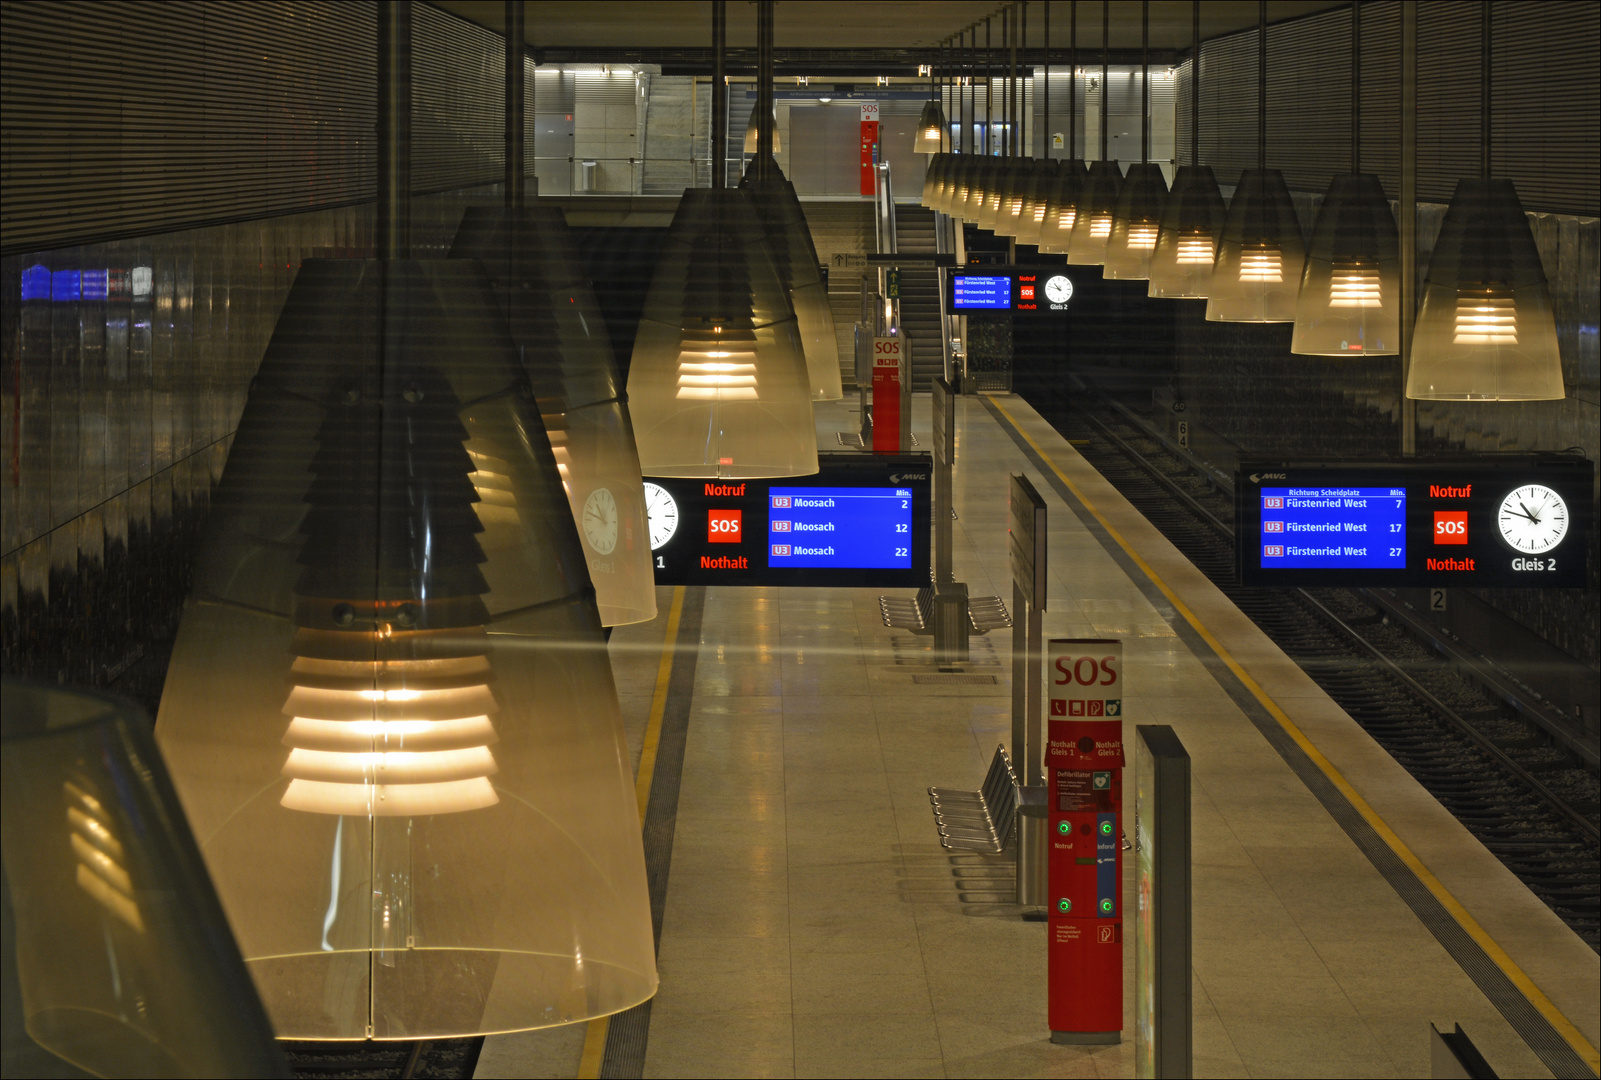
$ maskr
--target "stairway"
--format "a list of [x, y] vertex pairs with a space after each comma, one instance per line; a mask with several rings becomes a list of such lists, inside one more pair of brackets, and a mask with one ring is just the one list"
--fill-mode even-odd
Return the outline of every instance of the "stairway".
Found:
[[867, 266], [866, 255], [874, 249], [874, 229], [871, 201], [803, 201], [802, 205], [820, 262], [828, 268], [828, 296], [835, 323], [843, 383], [848, 388], [855, 386], [854, 357], [854, 326], [860, 318], [860, 279]]
[[[912, 340], [913, 391], [930, 391], [935, 378], [944, 374], [943, 339], [940, 316], [939, 273], [934, 266], [910, 266], [901, 268], [900, 278], [901, 286], [900, 306], [901, 324]], [[895, 208], [897, 253], [906, 255], [933, 256], [937, 251], [934, 211], [913, 205], [898, 204]]]
[[694, 106], [691, 76], [649, 75], [647, 87], [641, 189], [643, 195], [680, 195], [685, 188], [693, 185], [693, 171], [690, 158], [693, 139]]

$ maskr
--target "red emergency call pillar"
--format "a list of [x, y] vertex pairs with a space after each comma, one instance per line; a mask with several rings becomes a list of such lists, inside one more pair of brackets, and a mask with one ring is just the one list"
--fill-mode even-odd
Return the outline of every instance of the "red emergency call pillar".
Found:
[[860, 134], [861, 145], [860, 154], [860, 195], [871, 198], [876, 191], [875, 170], [879, 137], [879, 105], [875, 102], [868, 102], [861, 105]]
[[872, 386], [873, 453], [902, 453], [910, 450], [910, 385], [909, 356], [904, 335], [894, 334], [874, 338]]
[[1048, 1017], [1054, 1043], [1119, 1043], [1123, 1026], [1122, 781], [1122, 660], [1120, 640], [1052, 639], [1047, 646], [1048, 727], [1045, 760], [1048, 771]]

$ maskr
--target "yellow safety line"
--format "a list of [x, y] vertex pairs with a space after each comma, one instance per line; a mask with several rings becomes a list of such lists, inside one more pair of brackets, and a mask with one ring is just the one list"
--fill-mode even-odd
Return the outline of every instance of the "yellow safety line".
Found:
[[1594, 1072], [1601, 1071], [1601, 1054], [1560, 1011], [1432, 873], [1255, 680], [1244, 669], [1177, 595], [995, 397], [988, 399], [1046, 464], [1260, 703], [1427, 888], [1458, 923]]
[[[676, 642], [686, 588], [675, 587], [664, 635], [663, 649], [636, 777], [636, 798], [640, 820], [643, 825], [651, 789], [663, 718], [676, 648]], [[602, 1066], [611, 1016], [607, 1015], [589, 1022], [581, 1055], [578, 1073], [579, 1080], [597, 1080]]]

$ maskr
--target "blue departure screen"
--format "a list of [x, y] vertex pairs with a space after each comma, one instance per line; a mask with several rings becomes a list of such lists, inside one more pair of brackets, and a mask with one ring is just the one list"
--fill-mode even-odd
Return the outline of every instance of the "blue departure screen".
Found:
[[1360, 569], [1406, 569], [1406, 488], [1262, 488], [1261, 520], [1262, 570], [1281, 568]]
[[771, 568], [888, 569], [910, 569], [912, 565], [912, 489], [900, 488], [867, 488], [777, 487], [769, 487], [768, 564]]
[[1011, 309], [1011, 277], [1006, 275], [987, 276], [967, 275], [957, 275], [953, 277], [954, 297], [954, 307], [958, 309]]

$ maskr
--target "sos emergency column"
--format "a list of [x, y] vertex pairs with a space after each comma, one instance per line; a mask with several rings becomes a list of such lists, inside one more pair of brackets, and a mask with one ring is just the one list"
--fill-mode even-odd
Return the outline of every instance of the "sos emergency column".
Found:
[[1118, 1043], [1123, 1025], [1122, 960], [1123, 947], [1122, 876], [1122, 716], [1123, 682], [1121, 641], [1105, 639], [1052, 639], [1047, 646], [1048, 725], [1045, 757], [1049, 797], [1048, 1017], [1054, 1043]]
[[911, 432], [910, 399], [911, 379], [908, 344], [904, 334], [874, 337], [872, 389], [873, 452], [878, 453], [902, 453], [911, 450]]

